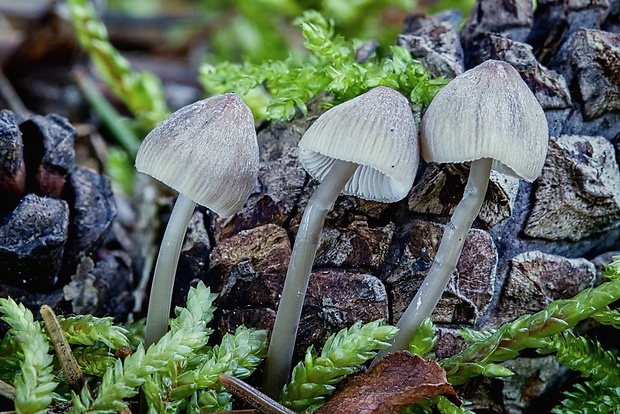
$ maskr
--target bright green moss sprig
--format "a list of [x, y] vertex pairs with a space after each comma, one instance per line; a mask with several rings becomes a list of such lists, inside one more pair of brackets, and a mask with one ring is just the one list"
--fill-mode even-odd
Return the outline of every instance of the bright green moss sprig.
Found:
[[617, 329], [620, 329], [620, 310], [616, 309], [611, 309], [607, 308], [600, 311], [594, 313], [590, 316], [594, 319], [599, 323], [603, 325], [608, 325], [612, 326]]
[[[176, 317], [170, 321], [170, 331], [157, 343], [145, 350], [139, 341], [143, 339], [143, 323], [138, 322], [124, 325], [128, 328], [114, 325], [111, 318], [98, 318], [88, 315], [61, 318], [61, 326], [72, 346], [74, 355], [84, 373], [90, 377], [91, 388], [97, 390], [94, 396], [85, 388], [79, 395], [72, 394], [62, 381], [58, 389], [53, 379], [60, 379], [59, 367], [54, 364], [50, 345], [40, 322], [35, 322], [30, 311], [10, 299], [0, 299], [0, 315], [11, 327], [1, 342], [1, 353], [10, 364], [1, 364], [1, 369], [9, 384], [15, 387], [15, 406], [18, 412], [42, 412], [52, 403], [54, 396], [61, 400], [71, 398], [74, 404], [72, 413], [116, 412], [126, 406], [129, 399], [136, 396], [140, 387], [144, 387], [150, 410], [161, 412], [177, 407], [180, 412], [195, 413], [231, 409], [233, 397], [216, 382], [221, 373], [244, 378], [252, 374], [264, 357], [266, 350], [266, 331], [239, 327], [234, 334], [225, 335], [220, 344], [212, 347], [206, 345], [212, 330], [206, 326], [213, 318], [215, 295], [201, 282], [194, 288], [190, 288], [186, 305], [175, 309]], [[114, 355], [115, 349], [137, 344], [136, 351], [123, 360]]]
[[113, 324], [113, 318], [109, 317], [98, 318], [91, 315], [85, 315], [65, 317], [59, 314], [58, 319], [59, 323], [65, 334], [69, 343], [75, 345], [92, 345], [99, 342], [114, 350], [124, 347], [130, 346], [127, 336], [128, 331], [122, 327]]
[[74, 356], [78, 364], [84, 375], [100, 377], [104, 375], [106, 370], [115, 364], [116, 359], [114, 355], [108, 351], [108, 348], [93, 346], [91, 347], [78, 347], [72, 348]]
[[565, 332], [554, 336], [550, 341], [547, 348], [538, 351], [542, 353], [556, 352], [556, 361], [572, 370], [580, 373], [582, 378], [588, 379], [584, 383], [574, 385], [573, 389], [564, 393], [565, 399], [552, 412], [556, 414], [567, 413], [589, 413], [614, 412], [620, 405], [620, 358], [614, 353], [604, 349], [600, 343], [593, 339], [577, 335], [571, 332]]
[[[114, 325], [113, 319], [108, 317], [98, 318], [91, 315], [85, 315], [66, 317], [58, 315], [59, 322], [70, 344], [76, 346], [74, 353], [82, 370], [88, 375], [100, 375], [110, 365], [114, 363], [113, 353], [120, 348], [131, 346], [127, 337], [128, 331], [120, 326]], [[3, 361], [0, 365], [0, 379], [12, 382], [20, 364], [19, 345], [16, 339], [15, 331], [9, 331], [0, 342], [0, 355]], [[43, 322], [35, 322], [39, 329], [44, 332]]]
[[[380, 85], [387, 86], [399, 90], [414, 103], [427, 105], [447, 80], [442, 78], [431, 79], [421, 63], [414, 60], [406, 49], [398, 46], [390, 46], [390, 57], [381, 59], [374, 55], [361, 64], [356, 59], [356, 48], [353, 42], [348, 42], [334, 32], [334, 24], [315, 11], [308, 11], [295, 21], [306, 41], [304, 45], [310, 52], [309, 56], [302, 60], [291, 57], [283, 61], [272, 61], [260, 64], [245, 63], [240, 65], [226, 62], [213, 66], [206, 64], [200, 68], [200, 80], [206, 91], [212, 94], [235, 92], [241, 95], [257, 117], [265, 116], [271, 120], [290, 120], [298, 109], [305, 115], [307, 111], [306, 103], [322, 91], [334, 94], [336, 103], [348, 100]], [[264, 87], [267, 93], [256, 91]]]
[[239, 327], [234, 334], [226, 334], [219, 345], [202, 349], [195, 355], [188, 359], [182, 367], [177, 364], [158, 376], [155, 380], [156, 387], [152, 383], [145, 391], [145, 395], [151, 407], [160, 407], [164, 405], [163, 397], [167, 398], [165, 403], [180, 409], [186, 409], [194, 400], [200, 409], [218, 410], [231, 408], [232, 398], [226, 391], [217, 387], [218, 375], [226, 374], [242, 378], [250, 376], [265, 356], [267, 347], [266, 336], [266, 331]]
[[561, 364], [568, 367], [572, 370], [577, 371], [585, 378], [591, 378], [601, 386], [612, 385], [620, 387], [620, 359], [617, 355], [610, 351], [604, 350], [601, 344], [597, 341], [593, 339], [577, 335], [569, 331], [556, 335], [551, 338], [547, 347], [538, 351], [544, 354], [554, 352], [556, 353], [556, 360]]
[[363, 325], [358, 322], [348, 329], [344, 329], [328, 338], [319, 356], [314, 348], [310, 347], [306, 353], [304, 360], [293, 369], [291, 381], [283, 388], [281, 399], [282, 404], [297, 412], [314, 411], [324, 403], [327, 396], [331, 395], [335, 389], [334, 385], [343, 380], [345, 376], [354, 373], [360, 365], [373, 358], [379, 350], [384, 349], [390, 346], [389, 341], [396, 335], [397, 327], [386, 325], [381, 319]]
[[13, 384], [15, 388], [15, 410], [19, 413], [45, 413], [52, 400], [52, 392], [57, 386], [52, 373], [52, 357], [49, 353], [49, 344], [40, 325], [35, 322], [31, 311], [25, 308], [22, 304], [18, 304], [11, 298], [6, 299], [0, 298], [0, 311], [3, 315], [1, 319], [11, 326], [8, 335], [12, 336], [19, 350], [21, 362], [20, 367], [21, 375], [17, 375]]
[[461, 384], [471, 377], [480, 375], [495, 376], [503, 376], [510, 375], [510, 371], [494, 363], [505, 361], [516, 357], [520, 351], [527, 348], [538, 349], [548, 349], [550, 337], [556, 334], [567, 331], [581, 321], [603, 310], [608, 309], [608, 305], [620, 299], [620, 260], [617, 260], [607, 268], [606, 275], [610, 280], [595, 288], [586, 289], [570, 299], [554, 301], [541, 311], [531, 315], [524, 315], [514, 321], [503, 325], [496, 330], [477, 332], [469, 330], [464, 331], [463, 337], [469, 344], [462, 352], [452, 357], [440, 361], [440, 365], [446, 370], [450, 383], [454, 385]]
[[435, 357], [435, 355], [431, 353], [438, 340], [438, 336], [435, 335], [436, 330], [431, 318], [427, 318], [422, 323], [418, 329], [414, 333], [410, 341], [408, 349], [413, 355], [418, 355], [427, 360]]
[[580, 384], [576, 384], [573, 390], [564, 393], [565, 397], [561, 406], [554, 407], [551, 412], [554, 414], [617, 414], [617, 410], [620, 405], [620, 387], [601, 387], [590, 381]]
[[451, 402], [448, 398], [442, 395], [432, 397], [428, 398], [401, 411], [400, 414], [434, 414], [438, 413], [443, 414], [476, 414], [472, 411], [468, 410], [464, 404], [460, 407]]
[[315, 8], [324, 15], [334, 20], [338, 32], [350, 37], [376, 38], [385, 42], [392, 42], [400, 28], [400, 22], [383, 19], [386, 10], [407, 12], [413, 10], [416, 2], [412, 0], [320, 0], [316, 1], [298, 0], [232, 0], [225, 2], [218, 0], [203, 0], [201, 3], [211, 16], [215, 14], [214, 20], [218, 19], [226, 21], [225, 25], [220, 24], [210, 37], [210, 46], [214, 55], [211, 60], [223, 60], [236, 61], [242, 56], [254, 62], [260, 62], [270, 59], [283, 59], [289, 54], [296, 54], [298, 45], [295, 37], [290, 35], [288, 24], [289, 20], [299, 15], [309, 7]]
[[206, 323], [212, 316], [212, 303], [215, 297], [201, 282], [197, 288], [191, 288], [188, 294], [188, 307], [176, 309], [177, 317], [171, 321], [171, 330], [155, 344], [146, 350], [140, 344], [135, 352], [123, 361], [117, 359], [114, 366], [107, 369], [95, 398], [83, 393], [79, 396], [73, 394], [74, 412], [94, 412], [104, 410], [110, 410], [119, 411], [128, 405], [125, 399], [131, 398], [137, 394], [140, 387], [154, 374], [168, 372], [171, 364], [182, 363], [199, 349], [205, 346], [211, 331], [206, 328]]

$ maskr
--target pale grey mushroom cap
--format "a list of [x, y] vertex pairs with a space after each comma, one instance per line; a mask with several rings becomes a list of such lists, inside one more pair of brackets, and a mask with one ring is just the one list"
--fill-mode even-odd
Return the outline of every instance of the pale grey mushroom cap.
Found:
[[510, 64], [500, 61], [488, 60], [463, 73], [455, 78], [438, 93], [422, 118], [420, 142], [422, 158], [427, 162], [446, 163], [459, 163], [485, 158], [494, 158], [493, 169], [532, 182], [540, 175], [545, 161], [549, 136], [547, 123], [542, 107], [519, 74]]
[[179, 109], [148, 134], [142, 143], [137, 153], [135, 165], [138, 171], [145, 173], [159, 180], [195, 202], [212, 210], [222, 217], [228, 217], [236, 213], [244, 204], [256, 185], [259, 160], [257, 139], [252, 113], [245, 103], [235, 94], [229, 93], [202, 100]]
[[302, 165], [313, 178], [321, 182], [337, 159], [359, 164], [351, 179], [345, 185], [343, 193], [370, 200], [389, 202], [398, 201], [406, 196], [413, 184], [419, 161], [419, 151], [417, 139], [417, 130], [408, 101], [401, 93], [387, 87], [379, 86], [357, 97], [332, 108], [320, 116], [310, 127], [299, 142], [299, 159]]

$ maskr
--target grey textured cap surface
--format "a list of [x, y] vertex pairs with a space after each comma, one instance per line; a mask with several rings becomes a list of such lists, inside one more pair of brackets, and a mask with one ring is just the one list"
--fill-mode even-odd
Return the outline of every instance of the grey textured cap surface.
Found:
[[422, 119], [420, 141], [422, 158], [427, 162], [448, 163], [459, 163], [484, 158], [493, 158], [495, 170], [532, 182], [539, 176], [545, 161], [549, 138], [547, 122], [542, 108], [519, 74], [510, 64], [500, 61], [488, 60], [456, 77], [438, 93], [428, 108]]
[[184, 107], [175, 112], [146, 136], [138, 151], [135, 164], [138, 171], [145, 173], [157, 179], [199, 204], [207, 207], [223, 217], [231, 216], [241, 208], [255, 187], [257, 179], [259, 159], [257, 139], [253, 117], [250, 110], [237, 95], [230, 93], [202, 100]]
[[406, 196], [414, 181], [419, 161], [419, 152], [415, 122], [407, 99], [400, 93], [387, 87], [380, 86], [366, 93], [332, 108], [320, 116], [306, 132], [299, 143], [299, 160], [308, 173], [314, 178], [321, 181], [329, 171], [336, 159], [360, 164], [353, 176], [345, 186], [343, 193], [366, 199], [387, 202], [398, 201]]

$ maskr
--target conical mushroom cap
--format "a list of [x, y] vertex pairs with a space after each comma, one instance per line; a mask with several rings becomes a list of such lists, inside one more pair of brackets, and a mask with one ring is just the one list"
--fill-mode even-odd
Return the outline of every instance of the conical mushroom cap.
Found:
[[456, 77], [438, 93], [428, 108], [422, 119], [420, 141], [422, 158], [427, 162], [448, 163], [459, 163], [484, 158], [494, 158], [494, 170], [532, 182], [540, 175], [545, 161], [548, 144], [548, 128], [544, 112], [533, 94], [517, 72], [510, 64], [500, 61], [488, 60]]
[[366, 199], [387, 202], [397, 201], [405, 197], [413, 184], [419, 161], [419, 152], [415, 122], [407, 100], [403, 95], [392, 89], [380, 86], [366, 93], [332, 108], [320, 116], [306, 132], [299, 143], [299, 159], [302, 165], [313, 178], [321, 182], [336, 160], [348, 161], [359, 164], [353, 176], [345, 185], [344, 193]]
[[159, 180], [195, 202], [212, 210], [222, 217], [227, 217], [236, 213], [243, 205], [255, 187], [257, 179], [259, 158], [257, 140], [253, 117], [249, 109], [237, 95], [231, 93], [212, 97], [186, 106], [175, 112], [146, 136], [137, 153], [135, 165], [138, 171], [145, 173]]

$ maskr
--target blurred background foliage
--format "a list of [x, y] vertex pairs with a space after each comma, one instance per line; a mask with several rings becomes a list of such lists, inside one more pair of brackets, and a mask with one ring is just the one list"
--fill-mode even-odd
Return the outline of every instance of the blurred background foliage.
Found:
[[[214, 93], [222, 93], [225, 86], [238, 92], [239, 86], [251, 81], [256, 84], [244, 92], [244, 99], [251, 104], [257, 119], [289, 119], [298, 108], [303, 113], [307, 101], [319, 91], [331, 92], [330, 98], [344, 100], [379, 84], [397, 88], [416, 102], [424, 103], [441, 84], [441, 80], [429, 80], [422, 66], [404, 54], [394, 44], [407, 16], [413, 13], [431, 13], [455, 7], [466, 17], [475, 0], [18, 0], [0, 0], [0, 80], [5, 76], [15, 93], [1, 93], [8, 107], [17, 112], [54, 113], [63, 115], [75, 124], [87, 122], [85, 128], [99, 127], [107, 151], [91, 145], [89, 165], [99, 166], [130, 194], [132, 189], [133, 157], [142, 138], [172, 111]], [[299, 19], [310, 10], [315, 10], [326, 23], [303, 29]], [[354, 51], [363, 44], [377, 45], [376, 50], [369, 50], [365, 62], [357, 63]]]
[[[165, 118], [170, 111], [208, 94], [234, 91], [241, 94], [259, 119], [291, 119], [297, 105], [304, 112], [305, 102], [317, 93], [307, 86], [317, 84], [320, 90], [332, 91], [344, 101], [358, 89], [361, 94], [375, 83], [397, 88], [414, 101], [427, 102], [445, 81], [429, 81], [423, 68], [410, 58], [392, 60], [396, 50], [393, 46], [407, 16], [412, 13], [432, 13], [454, 7], [466, 17], [475, 0], [166, 0], [67, 0], [71, 7], [75, 30], [106, 84], [125, 105], [136, 119], [121, 119], [106, 109], [105, 99], [98, 99], [94, 86], [89, 99], [91, 105], [108, 126], [121, 149], [109, 153], [106, 172], [130, 194], [132, 185], [132, 160], [141, 137]], [[188, 69], [187, 74], [197, 80], [199, 71], [203, 90], [175, 101], [168, 85], [166, 70], [173, 61]], [[339, 59], [332, 60], [308, 46], [307, 34], [300, 30], [299, 18], [309, 10], [315, 10], [326, 21], [322, 33], [321, 48], [331, 49]], [[377, 41], [376, 56], [365, 64], [370, 68], [358, 68], [351, 46], [369, 40]], [[345, 78], [342, 85], [327, 76], [329, 65], [337, 65]], [[257, 84], [248, 90], [240, 91], [239, 86], [251, 81]], [[357, 72], [366, 73], [371, 79], [358, 79]], [[313, 76], [322, 79], [322, 83], [306, 79]], [[203, 69], [213, 67], [206, 77]], [[80, 87], [86, 92], [87, 86], [82, 81]], [[130, 128], [117, 128], [126, 125]]]
[[[433, 13], [448, 8], [459, 9], [466, 17], [475, 0], [263, 0], [177, 0], [173, 1], [153, 0], [109, 0], [107, 5], [108, 13], [126, 15], [138, 18], [151, 18], [155, 16], [183, 16], [189, 24], [185, 26], [161, 21], [160, 30], [164, 28], [168, 44], [183, 44], [191, 37], [205, 36], [209, 38], [207, 50], [201, 50], [202, 56], [194, 57], [213, 64], [225, 60], [233, 62], [244, 60], [256, 63], [268, 60], [277, 60], [303, 53], [302, 39], [292, 22], [306, 10], [317, 10], [327, 19], [334, 20], [336, 32], [348, 39], [375, 39], [382, 45], [386, 46], [394, 42], [406, 15], [413, 12]], [[203, 33], [191, 32], [190, 27], [199, 21]]]

